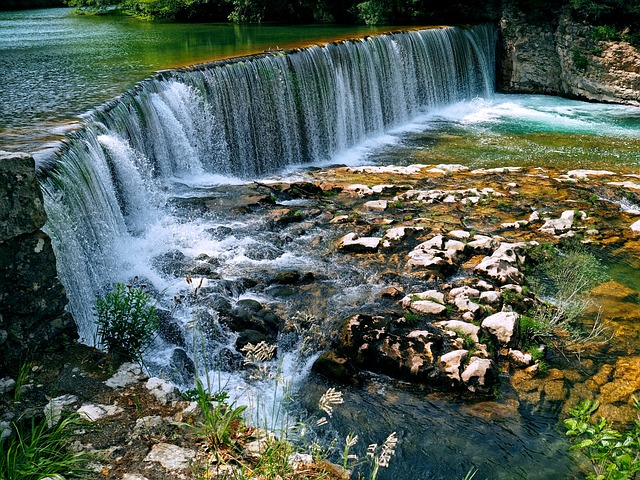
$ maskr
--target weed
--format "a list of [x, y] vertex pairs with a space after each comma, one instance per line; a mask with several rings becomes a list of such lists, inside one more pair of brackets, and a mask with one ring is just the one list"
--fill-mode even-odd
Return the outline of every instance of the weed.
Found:
[[47, 477], [59, 476], [61, 478], [71, 479], [75, 478], [80, 479], [88, 478], [92, 472], [86, 467], [92, 458], [88, 452], [72, 452], [67, 449], [73, 431], [80, 423], [77, 416], [69, 416], [51, 428], [47, 428], [47, 421], [43, 419], [38, 422], [33, 418], [29, 424], [13, 424], [16, 434], [0, 443], [0, 478], [5, 479], [38, 480]]
[[16, 381], [14, 393], [14, 402], [20, 402], [21, 398], [28, 375], [31, 370], [32, 366], [32, 361], [25, 361], [20, 367]]
[[[236, 449], [238, 439], [245, 436], [247, 429], [242, 414], [246, 410], [247, 406], [240, 406], [236, 407], [234, 403], [228, 404], [225, 397], [217, 396], [212, 396], [205, 388], [201, 380], [197, 379], [195, 384], [195, 388], [190, 390], [190, 394], [201, 410], [203, 419], [201, 423], [195, 426], [188, 424], [184, 424], [197, 430], [199, 434], [205, 438], [210, 446], [220, 450], [232, 450]], [[213, 398], [224, 399], [223, 401], [217, 401]]]
[[586, 70], [589, 64], [589, 60], [580, 49], [574, 49], [572, 56], [573, 64], [576, 69], [582, 71]]

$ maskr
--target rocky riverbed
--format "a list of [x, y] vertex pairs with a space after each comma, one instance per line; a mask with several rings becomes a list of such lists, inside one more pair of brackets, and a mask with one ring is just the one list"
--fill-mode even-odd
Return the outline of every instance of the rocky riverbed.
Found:
[[[598, 413], [622, 424], [631, 418], [630, 398], [640, 392], [638, 293], [625, 278], [607, 280], [591, 292], [592, 308], [584, 315], [582, 328], [588, 332], [598, 316], [605, 328], [597, 341], [564, 349], [527, 342], [521, 328], [521, 318], [542, 301], [526, 282], [530, 251], [543, 244], [577, 244], [608, 262], [613, 258], [632, 268], [640, 267], [640, 175], [588, 170], [560, 171], [537, 168], [470, 169], [459, 165], [415, 165], [400, 167], [338, 167], [297, 174], [297, 181], [264, 180], [258, 183], [209, 189], [197, 198], [174, 198], [175, 209], [194, 217], [223, 211], [230, 216], [250, 218], [255, 231], [273, 240], [270, 247], [246, 253], [258, 259], [277, 258], [293, 245], [304, 249], [309, 263], [290, 268], [257, 267], [239, 277], [225, 270], [211, 251], [191, 257], [178, 253], [157, 260], [166, 273], [188, 279], [184, 295], [175, 302], [189, 303], [207, 335], [235, 340], [221, 355], [220, 367], [249, 377], [257, 373], [255, 362], [246, 361], [252, 347], [263, 342], [283, 351], [294, 344], [315, 361], [313, 371], [338, 383], [358, 384], [372, 373], [418, 386], [426, 391], [462, 397], [470, 401], [490, 399], [504, 387], [513, 390], [520, 405], [562, 413], [582, 399], [597, 399], [603, 404]], [[195, 478], [190, 465], [201, 465], [207, 451], [197, 438], [172, 423], [198, 416], [172, 386], [158, 379], [147, 380], [127, 367], [132, 384], [103, 383], [109, 376], [95, 367], [103, 360], [89, 349], [73, 364], [34, 361], [24, 388], [24, 405], [13, 403], [12, 379], [3, 380], [4, 426], [18, 415], [40, 415], [54, 396], [67, 410], [79, 411], [100, 427], [79, 431], [75, 448], [97, 449], [105, 456], [96, 469], [103, 477], [132, 479]], [[183, 333], [167, 310], [162, 318], [160, 337], [176, 346], [172, 360], [178, 372], [166, 376], [180, 384], [192, 383], [196, 369]], [[332, 267], [367, 279], [371, 294], [366, 302], [334, 301], [343, 286], [330, 277]], [[212, 237], [234, 234], [232, 226], [212, 229]], [[169, 450], [181, 458], [165, 465]], [[317, 270], [315, 259], [326, 267]]]

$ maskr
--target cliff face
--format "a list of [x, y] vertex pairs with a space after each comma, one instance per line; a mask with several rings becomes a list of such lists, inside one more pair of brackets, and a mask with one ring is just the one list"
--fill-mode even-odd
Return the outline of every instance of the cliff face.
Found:
[[498, 89], [512, 93], [538, 93], [558, 95], [589, 100], [640, 105], [640, 52], [627, 42], [609, 42], [592, 40], [589, 33], [591, 27], [573, 20], [567, 12], [561, 13], [555, 21], [531, 21], [510, 0], [504, 2], [500, 26], [502, 40], [501, 67], [498, 73]]
[[64, 309], [68, 301], [63, 287], [57, 278], [56, 261], [49, 237], [40, 230], [46, 219], [41, 192], [35, 176], [35, 163], [32, 157], [24, 154], [0, 152], [0, 371], [15, 371], [28, 356], [45, 349], [59, 348], [63, 346], [63, 340], [77, 337], [76, 328], [72, 318]]

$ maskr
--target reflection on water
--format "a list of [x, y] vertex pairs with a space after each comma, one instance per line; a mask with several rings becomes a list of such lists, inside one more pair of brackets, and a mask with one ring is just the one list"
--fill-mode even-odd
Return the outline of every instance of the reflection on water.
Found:
[[[576, 466], [572, 458], [567, 454], [568, 444], [558, 424], [556, 415], [529, 412], [505, 391], [496, 402], [469, 403], [449, 397], [441, 398], [436, 395], [427, 395], [394, 385], [387, 380], [374, 378], [363, 388], [343, 388], [344, 404], [336, 406], [333, 420], [325, 429], [335, 428], [329, 436], [337, 437], [341, 446], [349, 433], [359, 434], [359, 441], [354, 450], [359, 457], [365, 455], [367, 445], [374, 443], [381, 444], [391, 432], [396, 431], [399, 439], [399, 447], [388, 468], [380, 470], [379, 479], [455, 480], [463, 478], [472, 466], [479, 470], [475, 478], [497, 480], [527, 479], [532, 480], [564, 479], [575, 478]], [[327, 387], [319, 378], [312, 378], [302, 389], [310, 409]], [[364, 465], [360, 470], [366, 475], [368, 469]]]
[[69, 14], [70, 9], [46, 9], [0, 13], [0, 148], [31, 150], [52, 136], [60, 135], [59, 128], [67, 121], [120, 94], [157, 70], [261, 52], [267, 49], [289, 48], [370, 34], [389, 29], [365, 27], [245, 25], [152, 23], [125, 17], [78, 16]]

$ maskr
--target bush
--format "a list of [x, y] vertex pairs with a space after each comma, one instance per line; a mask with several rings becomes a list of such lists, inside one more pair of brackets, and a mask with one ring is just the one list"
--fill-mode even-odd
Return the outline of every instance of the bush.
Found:
[[95, 308], [100, 342], [106, 348], [109, 353], [115, 354], [131, 360], [139, 360], [142, 353], [151, 341], [158, 326], [158, 319], [155, 307], [149, 304], [151, 299], [142, 289], [117, 283], [112, 292], [97, 300]]
[[613, 429], [606, 419], [601, 418], [592, 422], [591, 417], [599, 407], [599, 403], [595, 401], [583, 401], [576, 407], [570, 410], [570, 418], [565, 420], [566, 435], [570, 437], [573, 444], [571, 448], [580, 452], [586, 456], [592, 464], [593, 472], [588, 474], [587, 479], [592, 480], [625, 480], [635, 478], [635, 474], [640, 471], [640, 403], [637, 398], [633, 398], [633, 404], [639, 416], [630, 429], [623, 431]]
[[591, 38], [596, 41], [617, 41], [621, 39], [620, 35], [614, 26], [608, 25], [600, 25], [592, 28], [589, 33]]

